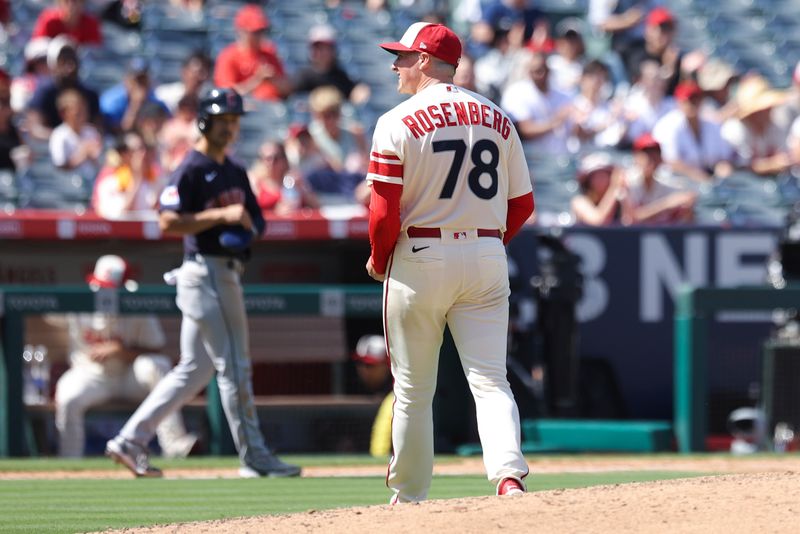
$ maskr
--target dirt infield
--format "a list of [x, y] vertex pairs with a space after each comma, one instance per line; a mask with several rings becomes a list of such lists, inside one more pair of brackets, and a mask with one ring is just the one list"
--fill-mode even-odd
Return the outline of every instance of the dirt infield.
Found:
[[579, 533], [585, 532], [602, 533], [750, 533], [786, 532], [793, 529], [800, 511], [796, 496], [800, 481], [800, 473], [791, 471], [776, 473], [751, 473], [654, 482], [591, 487], [582, 489], [535, 492], [516, 497], [492, 497], [431, 501], [416, 505], [378, 506], [301, 513], [289, 515], [202, 522], [141, 529], [128, 529], [117, 532], [165, 533], [277, 533], [324, 532], [328, 534], [348, 534], [382, 532], [437, 532], [478, 533], [494, 532]]
[[[800, 505], [796, 498], [800, 482], [800, 454], [782, 456], [733, 457], [717, 456], [684, 458], [679, 456], [617, 457], [613, 456], [537, 458], [530, 461], [532, 478], [538, 473], [626, 471], [670, 471], [728, 473], [696, 478], [534, 492], [518, 497], [484, 497], [431, 501], [416, 505], [374, 506], [322, 511], [313, 510], [296, 514], [210, 521], [114, 531], [128, 533], [277, 533], [324, 532], [328, 534], [373, 533], [377, 531], [482, 533], [503, 531], [547, 533], [709, 533], [722, 532], [726, 534], [783, 532], [793, 529], [800, 514]], [[378, 466], [306, 468], [303, 476], [373, 476], [384, 472]], [[475, 458], [437, 465], [438, 474], [482, 474], [482, 463]], [[126, 472], [118, 470], [28, 474], [24, 478], [127, 476]], [[179, 478], [234, 477], [235, 470], [170, 470], [166, 476]], [[6, 472], [0, 478], [17, 478], [14, 473]]]
[[[636, 471], [668, 471], [718, 473], [800, 472], [800, 454], [781, 455], [734, 456], [722, 455], [696, 456], [685, 457], [677, 455], [652, 456], [606, 455], [543, 456], [527, 458], [533, 477], [538, 473], [582, 473]], [[0, 471], [0, 480], [63, 479], [123, 479], [132, 477], [128, 471], [109, 462], [109, 469], [97, 469], [29, 471]], [[334, 477], [385, 476], [387, 467], [380, 465], [359, 466], [329, 466], [303, 467], [303, 477]], [[175, 468], [165, 470], [165, 478], [181, 479], [238, 478], [238, 470], [234, 468]], [[435, 466], [435, 475], [475, 475], [484, 473], [482, 461], [477, 458], [466, 458], [462, 460], [440, 463]]]

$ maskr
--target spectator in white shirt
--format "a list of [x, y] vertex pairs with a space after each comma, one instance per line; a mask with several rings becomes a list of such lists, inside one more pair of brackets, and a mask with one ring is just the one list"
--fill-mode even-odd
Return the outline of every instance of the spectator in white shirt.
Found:
[[474, 68], [477, 87], [480, 93], [494, 101], [498, 101], [507, 86], [518, 80], [514, 77], [524, 68], [530, 54], [524, 47], [524, 24], [516, 24], [509, 27], [502, 26], [495, 30], [491, 49], [475, 61]]
[[580, 81], [580, 91], [573, 101], [574, 138], [577, 146], [581, 149], [596, 147], [609, 147], [616, 146], [620, 141], [623, 131], [623, 125], [618, 115], [612, 108], [605, 92], [608, 80], [608, 68], [600, 61], [594, 60], [585, 65]]
[[502, 95], [501, 106], [515, 123], [522, 140], [530, 140], [536, 151], [544, 156], [568, 155], [567, 142], [572, 128], [571, 117], [573, 112], [572, 99], [566, 94], [551, 87], [548, 68], [545, 55], [541, 53], [532, 53], [528, 61], [528, 69], [529, 77], [511, 84]]
[[57, 109], [63, 122], [53, 130], [49, 140], [49, 148], [52, 161], [55, 166], [67, 170], [74, 170], [83, 177], [89, 179], [94, 179], [99, 168], [100, 157], [103, 151], [103, 144], [101, 136], [97, 129], [88, 122], [88, 112], [86, 102], [81, 92], [75, 89], [68, 89], [61, 92], [57, 99]]
[[573, 95], [577, 93], [584, 66], [585, 47], [582, 32], [582, 22], [576, 18], [567, 18], [558, 23], [555, 28], [555, 44], [554, 53], [548, 57], [547, 62], [551, 72], [551, 82], [554, 88], [568, 94]]
[[640, 64], [638, 80], [633, 85], [628, 96], [624, 102], [624, 116], [627, 123], [626, 138], [631, 142], [646, 133], [651, 133], [658, 120], [671, 111], [675, 109], [675, 102], [673, 98], [666, 95], [666, 79], [661, 76], [660, 65], [655, 60], [647, 59]]
[[722, 128], [722, 135], [735, 149], [738, 159], [738, 164], [760, 175], [775, 175], [788, 169], [793, 163], [787, 144], [787, 131], [776, 124], [772, 116], [773, 109], [785, 102], [786, 93], [772, 89], [763, 77], [756, 75], [744, 77], [738, 86], [736, 97], [737, 111], [736, 118], [726, 121]]
[[208, 84], [212, 63], [210, 58], [204, 52], [196, 51], [191, 54], [184, 60], [181, 70], [181, 81], [159, 85], [155, 90], [155, 97], [165, 104], [171, 113], [176, 113], [179, 101], [185, 96], [199, 98], [202, 91]]
[[649, 134], [644, 134], [634, 141], [633, 148], [634, 152], [633, 165], [625, 172], [625, 191], [623, 203], [623, 219], [626, 224], [657, 224], [689, 222], [693, 219], [694, 207], [697, 195], [693, 192], [681, 190], [666, 182], [664, 175], [665, 170], [662, 166], [661, 149], [657, 141]]
[[720, 125], [702, 118], [699, 111], [703, 93], [694, 81], [684, 81], [679, 84], [675, 92], [678, 107], [661, 118], [656, 124], [653, 130], [653, 136], [660, 146], [664, 162], [669, 166], [674, 173], [685, 176], [699, 182], [706, 182], [711, 180], [713, 176], [726, 177], [732, 172], [733, 150], [723, 138], [720, 131]]

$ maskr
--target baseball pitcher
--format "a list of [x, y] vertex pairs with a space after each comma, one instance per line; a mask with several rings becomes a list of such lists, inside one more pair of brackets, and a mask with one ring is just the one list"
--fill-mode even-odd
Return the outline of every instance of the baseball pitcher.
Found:
[[518, 134], [506, 114], [489, 100], [453, 84], [453, 75], [462, 53], [459, 38], [444, 25], [419, 22], [411, 25], [399, 41], [380, 45], [396, 56], [391, 68], [398, 75], [398, 91], [412, 96], [379, 118], [375, 130], [368, 179], [372, 186], [369, 227], [372, 253], [365, 268], [374, 279], [384, 282], [384, 330], [394, 379], [393, 448], [387, 483], [392, 492], [391, 503], [415, 502], [427, 498], [433, 467], [432, 399], [435, 391], [439, 352], [445, 325], [449, 325], [475, 402], [486, 471], [500, 496], [523, 493], [528, 468], [520, 449], [519, 413], [506, 377], [506, 349], [510, 292], [505, 245], [533, 212], [532, 185]]

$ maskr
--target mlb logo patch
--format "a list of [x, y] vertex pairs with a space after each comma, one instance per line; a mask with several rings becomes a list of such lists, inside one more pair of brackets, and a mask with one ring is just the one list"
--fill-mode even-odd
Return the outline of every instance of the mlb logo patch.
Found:
[[180, 207], [180, 199], [177, 187], [173, 185], [169, 185], [162, 192], [159, 198], [159, 202], [162, 208], [169, 209], [176, 209]]
[[453, 234], [453, 238], [457, 240], [466, 239], [467, 239], [467, 232], [456, 232]]

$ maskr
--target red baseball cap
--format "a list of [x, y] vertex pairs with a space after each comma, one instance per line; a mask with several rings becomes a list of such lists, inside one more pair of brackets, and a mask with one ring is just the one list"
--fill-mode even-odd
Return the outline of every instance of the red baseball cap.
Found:
[[684, 81], [679, 83], [675, 90], [674, 95], [677, 100], [682, 101], [690, 100], [694, 97], [702, 95], [703, 91], [694, 81]]
[[383, 49], [393, 53], [414, 51], [419, 52], [425, 52], [453, 66], [457, 66], [461, 57], [462, 47], [460, 40], [456, 34], [444, 25], [422, 22], [418, 22], [411, 25], [406, 31], [399, 42], [384, 43], [380, 45]]
[[269, 20], [260, 7], [253, 4], [247, 4], [238, 11], [234, 20], [234, 26], [238, 29], [250, 32], [254, 32], [267, 29], [270, 25]]
[[656, 149], [660, 151], [660, 145], [654, 138], [651, 133], [644, 133], [635, 140], [633, 144], [633, 149], [636, 151], [644, 151], [650, 149]]
[[656, 26], [667, 23], [674, 24], [675, 22], [675, 18], [671, 11], [664, 7], [659, 6], [651, 10], [647, 15], [646, 24], [649, 26]]

